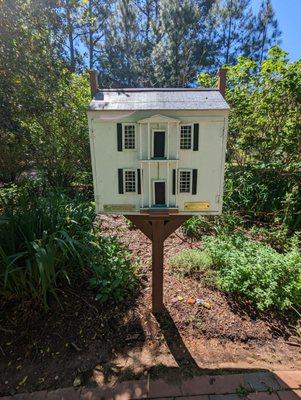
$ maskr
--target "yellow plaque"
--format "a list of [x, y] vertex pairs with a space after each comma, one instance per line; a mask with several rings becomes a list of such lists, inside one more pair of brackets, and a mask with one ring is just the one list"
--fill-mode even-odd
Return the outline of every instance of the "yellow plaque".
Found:
[[210, 207], [210, 203], [208, 202], [187, 202], [185, 203], [184, 204], [184, 210], [187, 211], [205, 211], [209, 209]]
[[105, 204], [104, 207], [104, 211], [107, 212], [117, 212], [115, 213], [122, 212], [132, 212], [136, 211], [136, 206], [132, 204]]

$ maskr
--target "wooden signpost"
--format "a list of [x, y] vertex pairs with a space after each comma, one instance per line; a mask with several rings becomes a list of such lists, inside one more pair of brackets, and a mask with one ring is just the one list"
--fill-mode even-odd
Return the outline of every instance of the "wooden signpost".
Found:
[[160, 313], [163, 309], [163, 280], [164, 246], [164, 242], [180, 225], [192, 216], [187, 215], [171, 214], [167, 212], [152, 212], [148, 214], [132, 215], [124, 215], [129, 220], [147, 236], [152, 242], [152, 312], [155, 314]]

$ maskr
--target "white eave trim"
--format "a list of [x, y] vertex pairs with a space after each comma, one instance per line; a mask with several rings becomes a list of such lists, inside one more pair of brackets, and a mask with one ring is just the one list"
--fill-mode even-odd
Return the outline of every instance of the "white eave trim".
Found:
[[160, 114], [155, 114], [150, 117], [139, 120], [138, 123], [177, 123], [181, 122], [179, 119], [175, 118], [168, 117]]

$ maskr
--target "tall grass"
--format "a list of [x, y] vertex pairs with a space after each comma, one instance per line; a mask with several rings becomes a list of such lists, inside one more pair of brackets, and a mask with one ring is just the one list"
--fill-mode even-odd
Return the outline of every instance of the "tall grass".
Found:
[[70, 274], [78, 272], [84, 267], [84, 260], [89, 251], [88, 240], [92, 230], [93, 212], [92, 204], [84, 200], [82, 196], [78, 196], [72, 199], [63, 191], [52, 191], [41, 194], [38, 187], [30, 185], [17, 190], [14, 186], [8, 190], [2, 190], [0, 200], [1, 213], [0, 218], [0, 294], [13, 294], [19, 297], [30, 297], [42, 302], [46, 308], [48, 303], [47, 298], [50, 292], [55, 295], [55, 288], [58, 280], [62, 279], [70, 280]]
[[31, 299], [47, 308], [49, 307], [49, 295], [56, 295], [58, 286], [74, 282], [77, 278], [84, 279], [95, 291], [95, 298], [102, 302], [112, 301], [116, 302], [121, 301], [135, 288], [137, 281], [136, 267], [132, 262], [128, 252], [118, 241], [115, 237], [102, 237], [98, 231], [93, 227], [94, 216], [94, 205], [81, 194], [71, 195], [63, 190], [56, 190], [45, 188], [37, 183], [32, 183], [21, 187], [13, 186], [7, 189], [0, 189], [0, 296]]

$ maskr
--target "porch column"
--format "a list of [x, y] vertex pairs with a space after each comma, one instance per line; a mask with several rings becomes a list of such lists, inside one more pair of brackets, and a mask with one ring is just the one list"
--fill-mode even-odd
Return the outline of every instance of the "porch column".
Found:
[[151, 208], [151, 199], [152, 195], [151, 188], [151, 178], [150, 174], [151, 170], [151, 164], [149, 160], [148, 165], [148, 169], [149, 185], [149, 208]]
[[150, 124], [148, 121], [147, 125], [148, 135], [148, 160], [150, 160], [150, 150], [151, 146], [150, 139]]
[[171, 158], [170, 157], [169, 150], [169, 138], [170, 128], [170, 124], [171, 123], [167, 122], [167, 152], [166, 150], [167, 159]]
[[141, 208], [145, 207], [144, 206], [144, 186], [143, 169], [143, 164], [141, 160], [140, 165], [140, 178], [141, 182], [140, 180], [141, 188]]
[[139, 148], [140, 152], [140, 161], [142, 158], [142, 131], [141, 133], [142, 129], [141, 123], [139, 123], [139, 138], [140, 150]]

